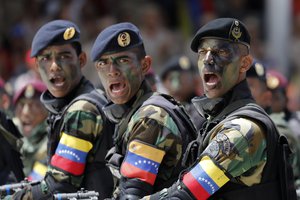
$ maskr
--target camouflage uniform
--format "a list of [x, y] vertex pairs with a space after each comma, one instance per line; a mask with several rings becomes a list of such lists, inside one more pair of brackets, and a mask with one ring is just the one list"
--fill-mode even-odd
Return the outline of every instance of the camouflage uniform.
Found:
[[[196, 163], [190, 159], [191, 167], [187, 169], [178, 182], [168, 189], [165, 189], [158, 193], [144, 198], [145, 199], [182, 199], [208, 199], [245, 199], [249, 196], [250, 199], [265, 199], [269, 194], [261, 193], [265, 190], [274, 192], [274, 199], [282, 199], [276, 188], [272, 188], [264, 187], [265, 182], [276, 182], [278, 178], [278, 164], [275, 158], [274, 150], [278, 136], [272, 122], [264, 111], [254, 103], [245, 80], [233, 89], [232, 93], [226, 95], [225, 99], [211, 100], [206, 98], [194, 99], [193, 101], [198, 110], [204, 116], [208, 116], [208, 121], [205, 123], [195, 144], [199, 144]], [[245, 109], [242, 115], [234, 114], [240, 109]], [[258, 110], [251, 110], [250, 105], [254, 105]], [[219, 112], [227, 108], [229, 113]], [[266, 178], [267, 174], [271, 172], [274, 174]], [[259, 121], [265, 117], [266, 121]], [[261, 117], [254, 118], [256, 115]], [[187, 153], [192, 154], [191, 150]]]
[[22, 154], [22, 159], [24, 166], [24, 173], [26, 177], [30, 180], [40, 180], [45, 176], [47, 168], [47, 124], [46, 119], [45, 121], [33, 129], [32, 134], [31, 136], [23, 138], [23, 142], [24, 142], [21, 150]]
[[[61, 99], [56, 99], [47, 91], [43, 93], [41, 99], [43, 103], [50, 112], [49, 121], [50, 128], [48, 144], [48, 169], [45, 177], [39, 185], [36, 185], [29, 189], [21, 191], [26, 194], [22, 199], [33, 199], [40, 198], [51, 199], [53, 193], [58, 191], [62, 193], [67, 192], [75, 192], [81, 187], [91, 190], [97, 190], [100, 194], [100, 198], [104, 198], [110, 196], [112, 189], [112, 178], [109, 171], [105, 166], [104, 162], [105, 148], [110, 148], [103, 137], [103, 131], [104, 121], [98, 107], [94, 104], [84, 99], [73, 102], [74, 97], [78, 97], [86, 93], [91, 93], [94, 89], [93, 85], [83, 77], [78, 86], [68, 97]], [[39, 194], [41, 189], [44, 194]], [[99, 149], [103, 150], [104, 152], [100, 152]], [[97, 179], [97, 185], [94, 183]], [[18, 196], [22, 194], [16, 193]]]
[[233, 18], [218, 18], [207, 23], [198, 30], [191, 43], [191, 49], [198, 54], [198, 66], [206, 97], [194, 98], [193, 103], [201, 115], [207, 119], [200, 130], [197, 140], [190, 143], [184, 158], [184, 163], [188, 163], [190, 167], [183, 171], [178, 181], [170, 187], [150, 196], [143, 198], [153, 200], [162, 199], [203, 200], [207, 199], [220, 200], [233, 200], [296, 199], [296, 193], [293, 187], [292, 171], [288, 162], [289, 148], [286, 138], [279, 135], [275, 125], [268, 115], [261, 107], [254, 103], [246, 78], [246, 72], [250, 67], [253, 60], [249, 54], [250, 40], [250, 35], [243, 23]]
[[[110, 167], [120, 169], [120, 183], [114, 194], [115, 199], [127, 194], [126, 198], [135, 199], [137, 195], [140, 197], [169, 186], [177, 179], [181, 168], [180, 162], [182, 158], [184, 141], [177, 125], [173, 118], [169, 115], [167, 111], [161, 107], [154, 105], [141, 105], [134, 109], [137, 104], [145, 102], [153, 95], [160, 95], [157, 93], [152, 93], [150, 87], [144, 82], [134, 99], [130, 105], [126, 104], [126, 108], [122, 114], [122, 118], [119, 118], [119, 123], [116, 129], [115, 136], [115, 140], [116, 146], [108, 156]], [[112, 104], [111, 106], [107, 106], [104, 110], [108, 116], [112, 116], [113, 110], [120, 110], [117, 108], [123, 105]], [[125, 129], [122, 129], [127, 116], [130, 116], [129, 122]], [[117, 164], [114, 159], [117, 154], [123, 158]], [[151, 165], [156, 166], [151, 168]]]

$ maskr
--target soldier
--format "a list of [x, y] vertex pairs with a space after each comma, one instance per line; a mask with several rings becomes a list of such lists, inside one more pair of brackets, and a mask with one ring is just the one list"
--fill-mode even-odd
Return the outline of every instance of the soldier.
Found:
[[[300, 154], [300, 147], [298, 143], [297, 137], [295, 135], [289, 127], [285, 115], [284, 109], [280, 111], [271, 106], [275, 103], [286, 98], [283, 96], [277, 96], [284, 94], [280, 94], [283, 86], [279, 86], [280, 80], [275, 76], [271, 73], [267, 73], [267, 69], [261, 62], [255, 61], [247, 72], [247, 81], [253, 97], [258, 105], [259, 105], [269, 114], [271, 118], [274, 122], [280, 134], [285, 136], [288, 140], [290, 146], [293, 153], [292, 158], [291, 164], [293, 168], [294, 177], [295, 179], [295, 183], [299, 182]], [[282, 102], [280, 103], [276, 103], [276, 105], [280, 105], [281, 108], [285, 108], [286, 102]]]
[[13, 102], [15, 106], [15, 115], [14, 122], [18, 127], [20, 131], [23, 136], [23, 145], [21, 150], [24, 167], [24, 172], [25, 176], [29, 178], [29, 180], [40, 180], [44, 177], [47, 168], [46, 164], [47, 158], [47, 120], [48, 113], [46, 109], [40, 100], [40, 95], [47, 89], [45, 84], [41, 81], [37, 79], [38, 80], [32, 80], [25, 83], [23, 81], [23, 86], [16, 91], [13, 98]]
[[272, 95], [271, 91], [268, 88], [266, 80], [266, 69], [264, 65], [260, 62], [256, 61], [254, 61], [249, 69], [246, 74], [248, 84], [251, 91], [251, 93], [257, 104], [259, 105], [269, 114], [271, 113]]
[[43, 25], [37, 32], [33, 38], [31, 56], [36, 58], [36, 64], [43, 81], [48, 88], [42, 95], [40, 99], [50, 113], [48, 120], [49, 124], [48, 145], [48, 169], [45, 177], [40, 183], [24, 189], [14, 194], [13, 199], [32, 199], [36, 200], [43, 199], [52, 199], [54, 193], [60, 193], [75, 192], [83, 187], [88, 190], [94, 190], [99, 192], [99, 198], [102, 199], [111, 195], [113, 184], [113, 180], [110, 171], [105, 165], [104, 158], [106, 151], [110, 146], [111, 131], [113, 128], [102, 113], [101, 107], [106, 104], [106, 100], [103, 95], [96, 91], [94, 87], [82, 74], [81, 69], [86, 65], [86, 54], [81, 50], [80, 35], [80, 31], [76, 24], [66, 20], [54, 20]]
[[286, 95], [286, 88], [288, 84], [287, 80], [281, 73], [274, 69], [270, 69], [266, 71], [266, 84], [271, 92], [272, 93], [271, 106], [272, 114], [271, 112], [270, 116], [276, 125], [280, 134], [282, 134], [286, 136], [289, 142], [293, 155], [292, 165], [294, 174], [296, 188], [300, 188], [300, 141], [297, 135], [298, 129], [296, 133], [290, 128], [288, 120], [289, 120], [292, 114], [287, 108], [288, 99]]
[[201, 125], [204, 120], [201, 120], [201, 117], [195, 108], [191, 101], [193, 97], [200, 95], [197, 88], [199, 84], [199, 77], [196, 73], [196, 67], [192, 63], [190, 59], [186, 56], [175, 56], [168, 61], [163, 68], [160, 75], [163, 85], [166, 89], [169, 94], [184, 105], [186, 109], [197, 129], [200, 129]]
[[[250, 42], [250, 36], [245, 26], [241, 21], [231, 18], [219, 18], [209, 22], [198, 30], [191, 43], [191, 49], [198, 54], [198, 66], [206, 97], [192, 99], [194, 103], [200, 113], [207, 118], [207, 122], [203, 126], [197, 139], [187, 152], [187, 160], [190, 164], [189, 168], [182, 172], [178, 181], [170, 187], [165, 189], [150, 196], [144, 197], [144, 199], [180, 199], [184, 200], [201, 199], [247, 200], [280, 199], [295, 199], [295, 190], [289, 191], [285, 181], [280, 180], [278, 176], [282, 175], [282, 180], [291, 178], [281, 172], [289, 171], [280, 153], [284, 152], [277, 145], [279, 136], [273, 123], [262, 108], [255, 104], [246, 80], [246, 73], [252, 63], [252, 58], [249, 54]], [[284, 148], [288, 142], [281, 138]], [[286, 187], [280, 191], [281, 186]]]
[[91, 56], [107, 95], [111, 101], [104, 109], [107, 116], [113, 121], [118, 123], [116, 129], [114, 137], [115, 147], [111, 149], [107, 157], [108, 163], [117, 179], [117, 187], [112, 198], [119, 199], [137, 199], [169, 186], [176, 180], [181, 168], [181, 160], [187, 144], [191, 139], [195, 137], [195, 129], [182, 105], [169, 96], [153, 92], [145, 80], [145, 76], [151, 65], [151, 57], [146, 54], [142, 38], [137, 27], [130, 23], [125, 22], [112, 25], [103, 30], [98, 36], [94, 44], [91, 52]]

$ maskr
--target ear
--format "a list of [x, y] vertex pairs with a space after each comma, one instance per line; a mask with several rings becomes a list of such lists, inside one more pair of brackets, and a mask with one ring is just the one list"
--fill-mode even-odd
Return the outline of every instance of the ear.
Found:
[[144, 75], [148, 72], [151, 66], [152, 62], [152, 58], [149, 56], [144, 56], [146, 57], [142, 60], [141, 67], [143, 76]]
[[242, 73], [244, 73], [250, 69], [248, 68], [250, 68], [253, 61], [253, 59], [251, 55], [247, 55], [247, 56], [242, 57], [240, 71]]
[[85, 52], [81, 52], [79, 56], [79, 61], [81, 69], [82, 68], [86, 65], [87, 61], [87, 56]]

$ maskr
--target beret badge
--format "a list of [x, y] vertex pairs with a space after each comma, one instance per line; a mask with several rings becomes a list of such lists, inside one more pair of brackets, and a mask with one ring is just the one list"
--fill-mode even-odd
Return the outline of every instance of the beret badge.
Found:
[[237, 20], [234, 22], [234, 26], [231, 33], [232, 35], [235, 39], [236, 40], [240, 40], [238, 39], [242, 36], [242, 32], [240, 30], [239, 23]]
[[119, 46], [124, 47], [128, 46], [129, 45], [131, 40], [130, 37], [129, 33], [125, 32], [123, 32], [119, 34], [118, 37], [118, 42]]
[[70, 27], [66, 29], [63, 35], [64, 40], [68, 40], [73, 38], [75, 34], [75, 28], [74, 27]]
[[270, 75], [268, 75], [267, 80], [267, 84], [270, 89], [274, 89], [278, 87], [280, 83], [279, 79], [277, 77]]
[[190, 68], [191, 66], [191, 64], [188, 58], [184, 56], [182, 56], [179, 60], [179, 64], [181, 68], [186, 70]]
[[264, 66], [263, 68], [262, 64], [258, 63], [254, 63], [256, 64], [254, 65], [256, 73], [260, 76], [263, 76], [265, 73]]
[[32, 98], [33, 97], [35, 92], [33, 87], [31, 84], [27, 86], [25, 90], [24, 95], [26, 98]]

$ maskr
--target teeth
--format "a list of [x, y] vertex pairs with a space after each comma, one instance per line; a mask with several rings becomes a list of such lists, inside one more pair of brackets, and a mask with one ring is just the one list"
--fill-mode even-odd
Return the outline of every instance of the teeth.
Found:
[[211, 83], [207, 82], [206, 84], [210, 86], [216, 85], [216, 83]]

